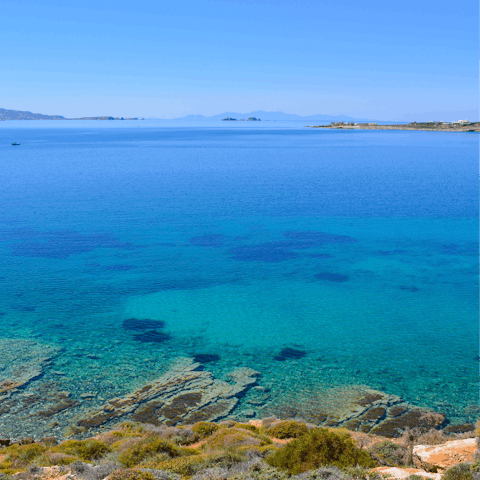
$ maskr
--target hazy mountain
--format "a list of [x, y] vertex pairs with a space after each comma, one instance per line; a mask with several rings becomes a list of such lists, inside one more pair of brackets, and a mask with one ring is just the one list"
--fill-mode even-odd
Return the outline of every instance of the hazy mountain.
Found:
[[279, 120], [302, 121], [309, 121], [326, 122], [335, 121], [354, 122], [371, 121], [373, 120], [352, 117], [343, 115], [337, 115], [339, 116], [321, 114], [302, 116], [294, 114], [290, 114], [279, 111], [275, 112], [269, 112], [259, 110], [246, 113], [230, 112], [226, 112], [212, 116], [196, 115], [188, 115], [177, 119], [180, 120], [220, 120], [227, 117], [239, 119], [247, 119], [250, 117], [256, 117], [262, 120]]
[[62, 116], [56, 115], [46, 115], [34, 113], [27, 111], [23, 111], [9, 110], [0, 108], [0, 119], [5, 120], [62, 120], [66, 119]]

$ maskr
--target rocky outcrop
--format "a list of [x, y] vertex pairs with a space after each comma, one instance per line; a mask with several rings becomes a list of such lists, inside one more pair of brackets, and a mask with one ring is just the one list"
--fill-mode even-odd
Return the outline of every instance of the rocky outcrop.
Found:
[[202, 364], [196, 363], [190, 359], [180, 359], [174, 365], [164, 376], [146, 385], [125, 397], [112, 399], [100, 408], [92, 411], [78, 419], [71, 433], [78, 434], [100, 427], [109, 426], [128, 419], [144, 423], [148, 423], [156, 425], [163, 424], [171, 426], [181, 423], [194, 423], [200, 421], [211, 421], [223, 418], [230, 414], [237, 404], [239, 396], [256, 383], [259, 373], [249, 368], [239, 368], [229, 374], [229, 379], [232, 383], [214, 378], [213, 373], [203, 370]]
[[413, 452], [420, 460], [423, 464], [437, 467], [444, 470], [460, 463], [466, 463], [473, 462], [475, 453], [477, 449], [476, 438], [467, 438], [469, 439], [454, 440], [438, 445], [418, 445], [414, 447]]
[[441, 474], [435, 473], [426, 472], [425, 470], [414, 468], [383, 467], [378, 467], [372, 470], [379, 473], [387, 478], [400, 479], [398, 480], [408, 479], [412, 475], [417, 475], [427, 479], [440, 480], [441, 478]]

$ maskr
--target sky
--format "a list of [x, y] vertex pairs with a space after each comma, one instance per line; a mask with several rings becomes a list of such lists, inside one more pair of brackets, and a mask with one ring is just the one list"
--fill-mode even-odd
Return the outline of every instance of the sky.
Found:
[[443, 0], [405, 0], [401, 2], [370, 0], [243, 0], [239, 1], [199, 0], [104, 0], [73, 2], [46, 0], [2, 0], [0, 55], [0, 108], [71, 117], [110, 115], [114, 116], [174, 118], [190, 114], [214, 115], [226, 111], [249, 112], [254, 110], [279, 111], [301, 115], [325, 114], [402, 121], [478, 119], [479, 89], [479, 0], [466, 0], [458, 4]]

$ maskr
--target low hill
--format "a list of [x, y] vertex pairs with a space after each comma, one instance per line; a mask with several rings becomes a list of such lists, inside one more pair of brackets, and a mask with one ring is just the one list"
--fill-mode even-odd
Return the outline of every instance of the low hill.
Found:
[[30, 111], [23, 111], [9, 110], [0, 108], [0, 119], [3, 120], [65, 120], [64, 116], [54, 115], [47, 115], [29, 112]]

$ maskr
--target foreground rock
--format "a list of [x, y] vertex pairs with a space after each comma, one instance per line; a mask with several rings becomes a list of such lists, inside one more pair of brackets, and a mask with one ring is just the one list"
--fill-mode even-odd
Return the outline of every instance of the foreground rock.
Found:
[[421, 469], [413, 468], [384, 467], [378, 467], [372, 470], [383, 475], [388, 478], [392, 478], [401, 480], [407, 479], [412, 475], [417, 475], [427, 479], [440, 480], [442, 475], [438, 473], [431, 473]]
[[444, 470], [460, 463], [468, 463], [473, 462], [477, 446], [475, 438], [464, 439], [451, 441], [438, 445], [418, 445], [414, 447], [413, 452], [424, 464], [438, 467]]
[[225, 418], [234, 409], [238, 402], [238, 397], [257, 382], [258, 372], [248, 368], [240, 368], [230, 373], [231, 383], [214, 378], [212, 373], [202, 369], [202, 365], [190, 359], [180, 359], [165, 375], [122, 398], [114, 398], [100, 408], [92, 411], [77, 420], [76, 424], [71, 433], [77, 434], [101, 427], [111, 426], [127, 419], [139, 422], [157, 425], [163, 424], [170, 426], [182, 423], [194, 423], [200, 421], [211, 421]]

